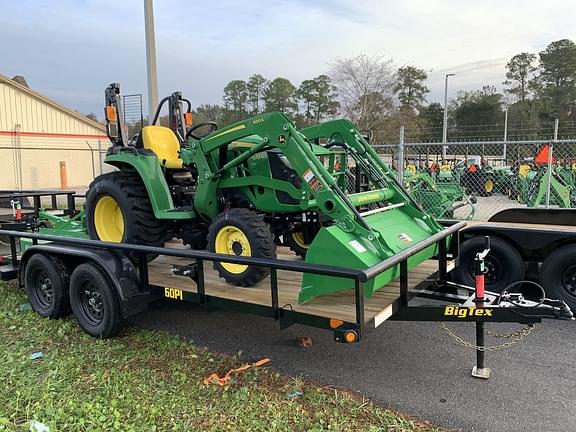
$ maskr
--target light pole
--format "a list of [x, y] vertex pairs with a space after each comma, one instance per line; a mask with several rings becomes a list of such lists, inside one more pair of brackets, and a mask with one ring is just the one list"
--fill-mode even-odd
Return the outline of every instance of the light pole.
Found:
[[149, 116], [148, 121], [152, 122], [153, 118], [158, 102], [158, 94], [157, 73], [156, 60], [155, 37], [154, 27], [153, 4], [153, 0], [144, 0], [145, 24], [146, 51], [147, 69], [148, 99], [148, 106]]
[[508, 127], [508, 107], [506, 107], [505, 110], [504, 128], [503, 143], [503, 155], [504, 165], [507, 165], [507, 147]]
[[448, 88], [448, 77], [456, 75], [454, 73], [450, 73], [445, 75], [444, 104], [443, 128], [443, 137], [442, 141], [443, 143], [442, 154], [443, 162], [446, 158], [447, 142], [447, 124], [448, 114], [447, 110]]

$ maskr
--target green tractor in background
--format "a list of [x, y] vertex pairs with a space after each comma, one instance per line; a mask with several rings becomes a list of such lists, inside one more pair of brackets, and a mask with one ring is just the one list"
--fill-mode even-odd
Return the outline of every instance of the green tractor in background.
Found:
[[[162, 101], [151, 124], [128, 142], [123, 128], [119, 84], [111, 84], [106, 91], [106, 108], [107, 132], [112, 142], [105, 159], [106, 164], [116, 167], [117, 171], [98, 176], [92, 183], [86, 195], [85, 220], [89, 237], [103, 241], [162, 246], [169, 238], [179, 238], [191, 247], [229, 255], [275, 259], [277, 245], [288, 245], [305, 257], [306, 262], [362, 269], [372, 266], [441, 231], [441, 226], [416, 203], [396, 181], [393, 174], [352, 124], [346, 120], [335, 120], [298, 130], [290, 119], [281, 113], [264, 113], [229, 125], [221, 129], [212, 121], [191, 126], [190, 104], [177, 92]], [[268, 270], [257, 266], [218, 262], [213, 266], [228, 283], [241, 286], [253, 286], [268, 275]], [[351, 288], [351, 281], [305, 273], [298, 301], [305, 302], [317, 296]], [[367, 297], [400, 275], [397, 266], [364, 283]], [[368, 189], [351, 193], [347, 189], [347, 168], [352, 164], [367, 181]], [[435, 255], [436, 247], [432, 245], [408, 260], [412, 267]], [[157, 126], [160, 110], [165, 103], [169, 104], [168, 115], [169, 127]]]
[[519, 164], [513, 187], [513, 196], [517, 201], [530, 207], [537, 207], [546, 204], [546, 196], [550, 190], [549, 204], [563, 208], [573, 208], [576, 204], [576, 200], [575, 167], [571, 164], [559, 164], [553, 155], [549, 155], [550, 147], [546, 144], [540, 148], [531, 162], [531, 164]]

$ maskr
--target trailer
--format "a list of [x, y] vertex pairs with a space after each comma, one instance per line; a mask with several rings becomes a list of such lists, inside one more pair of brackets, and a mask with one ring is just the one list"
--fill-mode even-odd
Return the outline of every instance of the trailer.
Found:
[[460, 247], [459, 266], [453, 273], [454, 281], [463, 284], [473, 284], [473, 263], [476, 253], [483, 249], [483, 238], [488, 235], [491, 239], [491, 251], [486, 258], [487, 273], [486, 278], [486, 288], [498, 293], [515, 281], [527, 279], [532, 282], [538, 282], [545, 290], [547, 297], [563, 300], [572, 308], [576, 308], [576, 209], [542, 208], [514, 208], [504, 210], [494, 215], [486, 222], [470, 221], [460, 234]]
[[[483, 269], [480, 265], [476, 286], [459, 286], [463, 294], [450, 293], [454, 286], [449, 275], [457, 260], [459, 235], [467, 222], [444, 221], [442, 231], [367, 269], [362, 270], [306, 263], [282, 248], [279, 260], [219, 254], [186, 248], [178, 241], [169, 242], [163, 247], [97, 241], [74, 235], [55, 235], [40, 232], [35, 216], [30, 217], [22, 230], [0, 229], [0, 236], [8, 240], [11, 249], [0, 266], [1, 280], [18, 279], [19, 285], [25, 289], [32, 308], [42, 316], [53, 319], [65, 317], [72, 312], [81, 328], [90, 335], [99, 338], [113, 337], [124, 325], [128, 317], [145, 312], [151, 302], [163, 298], [173, 301], [197, 303], [205, 307], [237, 311], [265, 316], [277, 321], [281, 330], [295, 323], [330, 330], [336, 343], [356, 343], [388, 320], [474, 322], [477, 328], [476, 339], [477, 364], [473, 375], [487, 379], [489, 371], [484, 364], [484, 323], [512, 322], [532, 325], [544, 319], [574, 319], [571, 310], [564, 302], [543, 298], [533, 301], [512, 290], [498, 293], [483, 290]], [[253, 287], [245, 288], [225, 284], [213, 268], [215, 262], [266, 267], [271, 274]], [[300, 281], [305, 273], [338, 278], [348, 281], [350, 289], [318, 297], [302, 304], [297, 300]], [[380, 274], [391, 269], [397, 269], [397, 278], [371, 295], [366, 294], [364, 285]], [[435, 257], [409, 270], [408, 262], [415, 254], [435, 245], [438, 252]], [[59, 217], [73, 219], [76, 205], [72, 194], [68, 206]], [[430, 305], [416, 299], [434, 299]], [[43, 214], [39, 208], [30, 214]]]

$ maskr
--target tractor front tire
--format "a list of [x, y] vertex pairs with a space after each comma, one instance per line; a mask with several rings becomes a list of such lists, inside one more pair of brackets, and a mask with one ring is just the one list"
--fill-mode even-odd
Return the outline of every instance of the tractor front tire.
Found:
[[[262, 217], [252, 210], [241, 208], [235, 208], [220, 214], [213, 220], [209, 228], [208, 241], [210, 251], [216, 253], [239, 256], [275, 259], [276, 255], [276, 245], [269, 224], [264, 221]], [[220, 262], [214, 262], [214, 269], [230, 284], [247, 287], [254, 285], [268, 276], [270, 272], [269, 268], [255, 266]]]
[[298, 256], [305, 259], [308, 250], [311, 244], [305, 244], [304, 237], [301, 231], [293, 230], [292, 231], [288, 231], [284, 234], [286, 239], [286, 243], [293, 252]]
[[[113, 172], [98, 176], [90, 185], [86, 196], [85, 213], [85, 218], [88, 234], [91, 239], [120, 243], [126, 243], [159, 247], [163, 246], [166, 235], [166, 225], [159, 220], [155, 218], [146, 188], [136, 172]], [[138, 259], [138, 253], [128, 253], [126, 254], [133, 262]], [[150, 261], [156, 256], [148, 253], [146, 260]]]

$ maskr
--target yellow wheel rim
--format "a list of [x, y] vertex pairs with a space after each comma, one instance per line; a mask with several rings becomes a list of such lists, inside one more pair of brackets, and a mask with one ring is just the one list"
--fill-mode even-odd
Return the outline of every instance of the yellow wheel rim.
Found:
[[484, 185], [485, 191], [489, 193], [493, 191], [494, 187], [494, 185], [493, 181], [489, 179], [489, 180], [486, 181]]
[[[215, 253], [240, 256], [251, 256], [251, 249], [249, 240], [242, 230], [235, 226], [228, 225], [230, 226], [225, 226], [218, 231], [215, 241]], [[222, 262], [221, 265], [225, 270], [233, 274], [241, 274], [249, 267], [246, 265], [227, 263]]]
[[292, 232], [292, 237], [295, 243], [299, 246], [305, 249], [309, 249], [310, 245], [306, 243], [305, 243], [303, 234], [300, 232]]
[[97, 202], [94, 211], [94, 222], [97, 235], [100, 240], [112, 242], [122, 242], [124, 235], [124, 217], [122, 212], [115, 199], [110, 196], [102, 196]]

